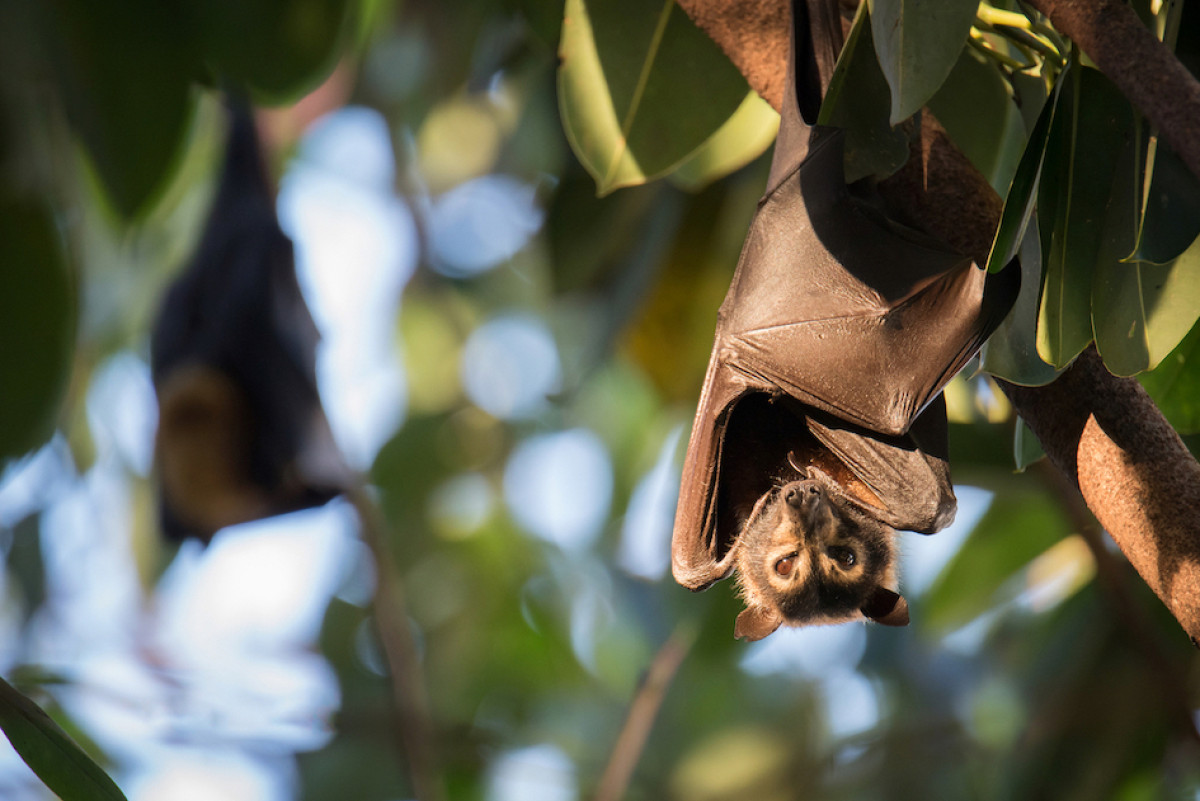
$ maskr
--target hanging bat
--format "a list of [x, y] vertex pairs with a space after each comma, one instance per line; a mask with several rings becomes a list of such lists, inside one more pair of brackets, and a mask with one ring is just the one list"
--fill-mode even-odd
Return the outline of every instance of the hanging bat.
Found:
[[714, 344], [685, 459], [672, 546], [673, 574], [682, 586], [701, 591], [736, 570], [746, 609], [738, 618], [735, 635], [758, 640], [780, 627], [868, 619], [895, 626], [908, 623], [907, 605], [897, 590], [895, 531], [937, 532], [953, 519], [956, 506], [947, 463], [947, 425], [940, 390], [971, 358], [1009, 310], [1019, 285], [1016, 269], [991, 275], [934, 239], [889, 219], [868, 181], [847, 187], [843, 174], [844, 132], [810, 124], [816, 105], [808, 92], [798, 97], [796, 87], [813, 87], [813, 58], [796, 49], [809, 41], [803, 0], [796, 4], [784, 106], [767, 188], [748, 233], [730, 289], [718, 313]]
[[164, 533], [173, 540], [195, 535], [207, 543], [218, 528], [327, 502], [345, 486], [347, 474], [320, 403], [315, 378], [315, 350], [319, 336], [296, 279], [292, 243], [280, 229], [251, 111], [243, 102], [231, 98], [229, 135], [220, 182], [198, 249], [180, 277], [169, 287], [151, 334], [151, 369], [160, 409], [155, 451]]

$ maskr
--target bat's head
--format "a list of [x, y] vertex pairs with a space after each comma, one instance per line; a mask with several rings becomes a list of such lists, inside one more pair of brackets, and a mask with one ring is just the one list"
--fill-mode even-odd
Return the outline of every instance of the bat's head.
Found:
[[867, 618], [889, 625], [908, 624], [907, 603], [893, 590], [896, 580], [895, 530], [873, 516], [867, 508], [847, 496], [830, 477], [817, 468], [809, 467], [803, 479], [777, 485], [765, 493], [755, 505], [738, 539], [735, 562], [740, 588], [748, 608], [738, 616], [735, 633], [739, 638], [762, 639], [782, 625], [820, 625]]

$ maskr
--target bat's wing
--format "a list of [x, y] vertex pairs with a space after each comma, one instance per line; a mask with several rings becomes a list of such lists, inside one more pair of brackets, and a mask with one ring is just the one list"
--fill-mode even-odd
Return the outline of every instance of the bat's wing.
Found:
[[783, 391], [804, 403], [874, 431], [894, 435], [904, 434], [917, 414], [976, 351], [1009, 307], [1010, 274], [983, 299], [987, 273], [969, 261], [920, 233], [899, 227], [849, 191], [842, 176], [842, 131], [816, 129], [807, 159], [763, 201], [748, 235], [730, 290], [720, 311], [714, 353], [716, 381], [723, 377], [768, 391]]
[[889, 220], [867, 197], [856, 196], [844, 182], [843, 131], [804, 127], [791, 75], [768, 190], [751, 225], [729, 292], [719, 312], [715, 340], [684, 466], [673, 543], [673, 570], [679, 583], [697, 590], [727, 575], [733, 565], [729, 552], [736, 533], [718, 504], [727, 502], [720, 486], [732, 474], [765, 469], [752, 452], [728, 446], [726, 435], [740, 408], [759, 408], [746, 402], [753, 396], [788, 397], [848, 425], [811, 424], [808, 429], [878, 496], [885, 512], [879, 516], [895, 528], [930, 532], [938, 529], [953, 515], [954, 501], [943, 457], [920, 450], [907, 435], [917, 416], [975, 353], [1008, 311], [1018, 287], [1017, 271], [1006, 270], [989, 278], [985, 271], [933, 239]]
[[[941, 530], [952, 522], [956, 511], [956, 502], [944, 453], [926, 451], [924, 444], [918, 446], [913, 436], [887, 437], [863, 431], [834, 418], [813, 416], [808, 419], [808, 427], [820, 443], [831, 451], [866, 487], [881, 503], [871, 505], [870, 510], [876, 517], [894, 528], [929, 534]], [[940, 396], [921, 415], [913, 426], [945, 430], [945, 406]]]

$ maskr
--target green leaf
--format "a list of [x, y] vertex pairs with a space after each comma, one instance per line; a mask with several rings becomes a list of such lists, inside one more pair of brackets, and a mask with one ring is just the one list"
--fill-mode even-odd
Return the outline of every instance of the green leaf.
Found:
[[186, 20], [177, 5], [149, 0], [132, 0], [116, 3], [96, 3], [89, 0], [56, 0], [45, 7], [43, 31], [69, 119], [116, 211], [130, 220], [145, 211], [164, 188], [180, 156], [192, 105], [189, 84], [194, 72], [195, 58]]
[[1143, 272], [1140, 264], [1123, 263], [1121, 254], [1129, 252], [1135, 243], [1140, 190], [1139, 175], [1139, 155], [1143, 148], [1139, 127], [1131, 119], [1128, 141], [1118, 156], [1103, 222], [1092, 283], [1092, 327], [1098, 350], [1111, 371], [1127, 375], [1146, 369], [1148, 357], [1145, 332], [1146, 307], [1142, 284]]
[[1185, 337], [1200, 317], [1200, 238], [1170, 264], [1157, 265], [1141, 262], [1106, 265], [1097, 273], [1093, 311], [1098, 349], [1108, 369], [1118, 375], [1132, 375], [1143, 370], [1155, 368]]
[[1010, 187], [1025, 147], [1026, 135], [1021, 115], [1010, 95], [1005, 81], [996, 65], [973, 50], [964, 49], [950, 74], [937, 92], [928, 102], [928, 106], [956, 144], [998, 192], [1005, 192]]
[[332, 72], [345, 44], [350, 41], [358, 3], [354, 0], [212, 0], [194, 0], [195, 24], [208, 66], [219, 79], [244, 84], [257, 102], [271, 104], [293, 101], [317, 86]]
[[63, 801], [125, 801], [125, 797], [113, 781], [44, 711], [2, 679], [0, 679], [0, 726], [18, 754], [51, 791]]
[[1149, 177], [1136, 248], [1128, 260], [1164, 264], [1179, 256], [1200, 234], [1200, 182], [1167, 144], [1160, 140], [1151, 143], [1147, 159], [1146, 171]]
[[1026, 483], [1007, 489], [1004, 499], [992, 503], [963, 546], [940, 575], [927, 596], [924, 618], [933, 629], [948, 630], [965, 623], [994, 606], [1000, 589], [1031, 561], [1062, 538], [1070, 530], [1059, 504], [1051, 495]]
[[671, 175], [672, 182], [689, 191], [697, 191], [744, 166], [764, 152], [774, 142], [779, 124], [779, 116], [756, 92], [750, 91], [731, 117], [697, 150], [681, 164]]
[[872, 8], [872, 31], [879, 62], [890, 88], [891, 106], [890, 122], [894, 125], [914, 114], [934, 95], [953, 69], [966, 41], [978, 4], [975, 0], [874, 0]]
[[1023, 472], [1031, 465], [1045, 457], [1045, 452], [1036, 436], [1024, 420], [1018, 418], [1018, 425], [1014, 428], [1013, 445], [1014, 466], [1018, 472]]
[[1166, 358], [1153, 370], [1138, 377], [1141, 383], [1174, 428], [1182, 434], [1200, 433], [1200, 326], [1193, 326], [1192, 330]]
[[30, 202], [0, 202], [0, 388], [0, 460], [20, 455], [42, 444], [52, 433], [69, 376], [74, 335], [74, 295], [59, 238], [49, 213]]
[[981, 368], [986, 372], [1021, 386], [1040, 386], [1054, 380], [1060, 371], [1043, 361], [1037, 351], [1035, 337], [1042, 274], [1040, 241], [1036, 218], [1032, 218], [1019, 252], [1019, 268], [1021, 272], [1021, 286], [1016, 300], [1010, 313], [986, 342], [981, 353]]
[[1044, 360], [1057, 367], [1065, 366], [1092, 341], [1092, 278], [1099, 260], [1105, 258], [1105, 234], [1125, 237], [1125, 232], [1106, 231], [1105, 223], [1117, 165], [1133, 133], [1132, 109], [1119, 91], [1099, 71], [1083, 67], [1067, 77], [1064, 91], [1062, 113], [1056, 114], [1050, 137], [1038, 199], [1045, 278], [1038, 327], [1038, 351]]
[[[1060, 80], [1053, 94], [1045, 104], [1033, 127], [1008, 190], [1002, 215], [989, 256], [988, 272], [997, 272], [1008, 264], [1022, 245], [1033, 213], [1046, 157], [1049, 137], [1059, 105], [1065, 80]], [[1037, 276], [1038, 294], [1040, 298], [1041, 272]], [[1041, 257], [1039, 253], [1038, 260], [1040, 272]]]
[[635, 0], [612, 0], [598, 3], [585, 0], [567, 0], [564, 15], [558, 75], [560, 112], [567, 138], [577, 156], [596, 180], [599, 195], [666, 175], [694, 152], [727, 121], [746, 95], [746, 82], [715, 44], [692, 23], [673, 0], [663, 0], [656, 6]]
[[845, 176], [848, 183], [873, 175], [882, 178], [892, 174], [906, 162], [909, 152], [908, 136], [904, 131], [894, 128], [889, 121], [890, 102], [888, 85], [875, 54], [867, 3], [862, 3], [859, 8], [856, 18], [840, 55], [819, 114], [818, 124], [841, 128], [846, 131], [845, 150]]

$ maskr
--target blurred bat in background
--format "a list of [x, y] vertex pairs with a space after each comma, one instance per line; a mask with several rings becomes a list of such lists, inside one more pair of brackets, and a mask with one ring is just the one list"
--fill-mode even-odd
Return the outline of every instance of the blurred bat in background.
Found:
[[159, 404], [156, 463], [160, 485], [163, 532], [172, 540], [194, 535], [207, 543], [218, 528], [325, 503], [346, 488], [349, 477], [320, 404], [315, 377], [315, 348], [320, 338], [296, 280], [292, 244], [279, 227], [251, 109], [239, 99], [230, 99], [228, 140], [220, 182], [200, 244], [190, 264], [168, 289], [151, 334], [151, 369]]
[[894, 626], [908, 623], [907, 605], [897, 590], [895, 530], [933, 533], [952, 522], [956, 505], [946, 461], [947, 422], [940, 392], [1008, 313], [1019, 286], [1018, 270], [1006, 269], [993, 276], [937, 241], [890, 219], [868, 180], [848, 187], [843, 173], [844, 131], [814, 125], [820, 94], [817, 62], [828, 47], [810, 40], [808, 5], [802, 0], [793, 5], [793, 35], [783, 113], [767, 188], [752, 223], [730, 288], [719, 312], [713, 348], [685, 459], [672, 548], [673, 574], [682, 585], [701, 591], [736, 569], [746, 609], [737, 619], [736, 636], [759, 640], [779, 627], [870, 619]]

